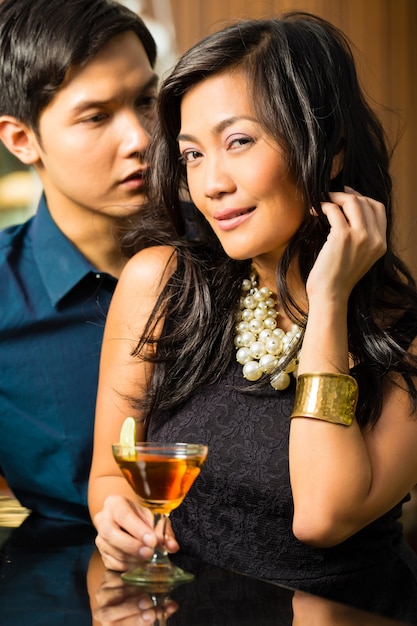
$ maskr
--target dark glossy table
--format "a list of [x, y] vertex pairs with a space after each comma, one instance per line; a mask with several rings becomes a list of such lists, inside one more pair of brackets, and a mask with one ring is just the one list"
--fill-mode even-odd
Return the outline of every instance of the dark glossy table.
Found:
[[[3, 543], [0, 549], [0, 626], [130, 626], [142, 624], [181, 626], [392, 626], [411, 623], [368, 612], [226, 570], [195, 562], [180, 556], [175, 558], [185, 568], [195, 572], [195, 581], [177, 587], [166, 594], [171, 600], [169, 605], [174, 612], [164, 621], [162, 609], [158, 609], [158, 618], [154, 620], [154, 611], [145, 613], [137, 606], [144, 594], [142, 589], [122, 582], [119, 574], [105, 570], [94, 546], [94, 531], [91, 527], [60, 524], [31, 515], [17, 529], [0, 528]], [[167, 599], [161, 594], [153, 598], [161, 603]], [[402, 602], [398, 599], [399, 617]]]

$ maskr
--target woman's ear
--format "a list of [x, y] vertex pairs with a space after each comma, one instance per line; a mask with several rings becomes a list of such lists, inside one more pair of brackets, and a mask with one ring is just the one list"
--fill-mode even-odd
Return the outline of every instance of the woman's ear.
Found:
[[343, 168], [345, 153], [344, 147], [342, 146], [333, 158], [330, 176], [331, 181], [332, 180], [337, 177], [337, 176]]
[[13, 117], [4, 115], [0, 117], [0, 139], [8, 150], [10, 152], [23, 163], [27, 165], [34, 165], [40, 158], [39, 149], [39, 145], [35, 135], [34, 131], [25, 124]]

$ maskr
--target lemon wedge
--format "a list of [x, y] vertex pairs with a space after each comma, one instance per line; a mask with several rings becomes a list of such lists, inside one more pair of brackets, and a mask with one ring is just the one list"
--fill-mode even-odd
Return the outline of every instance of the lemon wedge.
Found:
[[127, 417], [124, 421], [120, 433], [120, 444], [125, 447], [134, 448], [136, 441], [136, 420], [132, 417]]

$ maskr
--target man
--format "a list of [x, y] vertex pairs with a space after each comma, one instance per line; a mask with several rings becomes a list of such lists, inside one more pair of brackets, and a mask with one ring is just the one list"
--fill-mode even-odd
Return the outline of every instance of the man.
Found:
[[139, 209], [144, 199], [147, 164], [145, 154], [156, 118], [155, 103], [158, 79], [153, 69], [156, 55], [155, 42], [140, 17], [113, 0], [3, 0], [0, 4], [0, 137], [7, 149], [23, 163], [35, 167], [44, 191], [36, 215], [23, 225], [8, 228], [0, 233], [0, 471], [17, 499], [27, 508], [52, 518], [89, 522], [86, 493], [91, 454], [99, 355], [105, 318], [112, 294], [125, 261], [118, 248], [115, 232]]

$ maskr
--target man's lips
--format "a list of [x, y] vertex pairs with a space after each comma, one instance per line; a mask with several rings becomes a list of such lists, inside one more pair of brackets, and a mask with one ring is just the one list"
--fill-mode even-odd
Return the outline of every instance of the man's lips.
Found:
[[142, 170], [137, 170], [128, 175], [127, 177], [122, 180], [123, 183], [128, 182], [132, 180], [143, 180], [146, 176], [146, 172], [148, 171], [144, 169]]
[[137, 189], [141, 188], [146, 184], [147, 176], [147, 172], [146, 168], [141, 170], [137, 170], [133, 172], [126, 177], [121, 181], [121, 184], [126, 186], [132, 189]]

